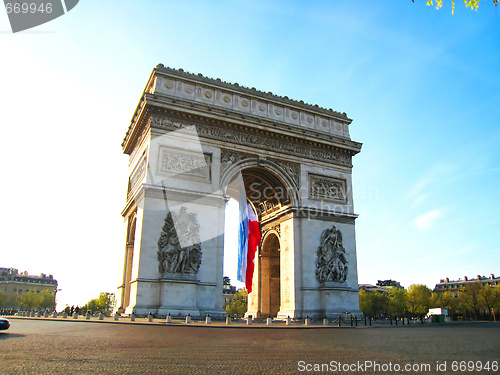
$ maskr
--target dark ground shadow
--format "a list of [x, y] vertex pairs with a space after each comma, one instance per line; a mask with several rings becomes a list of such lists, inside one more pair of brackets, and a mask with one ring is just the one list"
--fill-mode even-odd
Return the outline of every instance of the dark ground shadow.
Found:
[[0, 331], [0, 341], [12, 338], [17, 338], [26, 337], [26, 335], [21, 334], [17, 334], [6, 332], [8, 331]]

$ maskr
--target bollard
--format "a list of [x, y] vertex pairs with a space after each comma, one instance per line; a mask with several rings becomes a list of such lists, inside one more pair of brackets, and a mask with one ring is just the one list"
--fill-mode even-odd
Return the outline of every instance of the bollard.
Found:
[[58, 313], [54, 310], [52, 314], [52, 318], [57, 318], [58, 317]]
[[372, 326], [372, 320], [370, 315], [369, 318], [369, 325]]
[[305, 321], [304, 325], [305, 323], [306, 326], [311, 325], [311, 319], [307, 316], [306, 315]]
[[350, 324], [352, 328], [353, 324], [353, 317], [351, 314], [351, 319], [350, 323], [352, 324]]
[[31, 317], [35, 317], [35, 311], [32, 311], [31, 313]]
[[114, 321], [118, 321], [120, 317], [121, 316], [117, 313], [115, 313], [114, 316]]
[[267, 325], [270, 326], [272, 325], [272, 317], [268, 316], [270, 317], [267, 317], [266, 322]]
[[100, 311], [98, 319], [101, 320], [105, 319], [104, 318], [104, 314], [101, 312]]
[[166, 317], [166, 323], [172, 323], [172, 317], [170, 313], [168, 313], [168, 315]]
[[367, 318], [368, 317], [364, 316], [364, 324], [366, 327], [367, 323]]
[[338, 325], [340, 328], [341, 324], [341, 317], [339, 314], [338, 319]]
[[65, 320], [68, 316], [69, 315], [65, 312], [63, 312], [63, 317]]
[[45, 309], [44, 316], [46, 318], [50, 317], [49, 316], [49, 312], [46, 310]]
[[358, 324], [358, 321], [357, 316], [354, 316], [354, 320], [355, 326], [356, 328]]
[[90, 320], [91, 318], [91, 313], [88, 311], [87, 310], [86, 316], [86, 320]]
[[288, 316], [287, 315], [286, 321], [286, 325], [291, 325], [291, 318]]
[[37, 317], [41, 317], [42, 315], [41, 311], [38, 311], [36, 315]]
[[153, 322], [153, 314], [150, 312], [148, 315], [147, 320], [148, 318], [148, 322]]
[[136, 317], [134, 313], [133, 313], [131, 314], [130, 315], [130, 319], [133, 323], [135, 321]]
[[325, 326], [329, 325], [329, 323], [327, 318], [326, 315], [323, 319], [323, 325]]
[[230, 325], [231, 323], [231, 317], [227, 316], [229, 317], [226, 317], [226, 325]]
[[395, 320], [395, 325], [397, 326], [398, 325], [398, 321], [397, 317], [393, 320]]
[[191, 318], [190, 314], [188, 314], [185, 319], [185, 323], [189, 324], [190, 322], [191, 324]]
[[211, 324], [211, 319], [210, 315], [207, 315], [206, 318], [206, 324]]
[[247, 325], [251, 325], [252, 323], [253, 318], [252, 315], [248, 315], [247, 318]]
[[391, 316], [390, 321], [390, 325], [393, 325], [392, 318]]
[[79, 314], [75, 312], [73, 315], [73, 319], [78, 319], [79, 315]]

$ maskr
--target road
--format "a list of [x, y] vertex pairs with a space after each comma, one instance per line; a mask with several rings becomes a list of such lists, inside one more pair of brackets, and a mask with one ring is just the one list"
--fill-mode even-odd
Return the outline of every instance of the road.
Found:
[[[350, 374], [366, 373], [381, 374], [464, 373], [452, 370], [453, 361], [474, 361], [474, 366], [500, 361], [500, 324], [492, 323], [458, 324], [441, 326], [427, 325], [381, 327], [338, 327], [305, 329], [281, 328], [261, 329], [254, 327], [208, 327], [155, 325], [88, 321], [53, 321], [40, 319], [11, 319], [11, 329], [0, 333], [0, 374], [67, 374], [72, 373], [143, 374], [261, 374], [333, 373]], [[482, 370], [467, 373], [500, 373]]]

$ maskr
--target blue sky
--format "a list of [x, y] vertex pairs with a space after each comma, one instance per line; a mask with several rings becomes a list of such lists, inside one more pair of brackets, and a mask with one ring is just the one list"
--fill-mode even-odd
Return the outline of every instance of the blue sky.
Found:
[[414, 282], [434, 286], [441, 278], [500, 274], [499, 246], [500, 168], [500, 72], [500, 14], [491, 1], [483, 0], [476, 13], [457, 2], [454, 16], [448, 0], [440, 11], [426, 5], [424, 0], [346, 1], [149, 1], [82, 1], [64, 16], [28, 31], [12, 34], [6, 13], [0, 11], [0, 121], [3, 141], [1, 149], [3, 214], [0, 219], [0, 266], [17, 268], [33, 274], [53, 273], [60, 285], [59, 304], [82, 304], [102, 291], [115, 291], [121, 279], [125, 233], [120, 214], [125, 200], [127, 177], [127, 157], [122, 155], [120, 146], [150, 72], [157, 63], [251, 87], [347, 113], [352, 119], [351, 138], [364, 144], [361, 153], [353, 159], [355, 211], [360, 215], [356, 223], [359, 283], [374, 283], [379, 279], [396, 279], [407, 287]]

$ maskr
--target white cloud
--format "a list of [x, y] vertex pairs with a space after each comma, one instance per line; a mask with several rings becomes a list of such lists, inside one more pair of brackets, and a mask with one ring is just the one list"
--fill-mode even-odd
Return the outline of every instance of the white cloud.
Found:
[[420, 230], [424, 230], [428, 229], [433, 226], [438, 219], [442, 218], [444, 214], [444, 210], [440, 209], [436, 209], [438, 210], [433, 210], [421, 215], [420, 215], [413, 220], [413, 224]]

